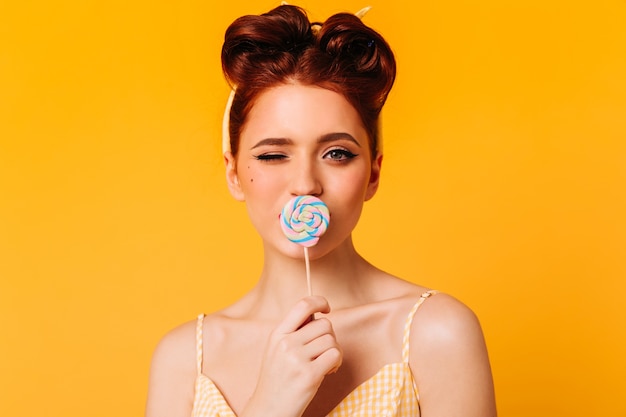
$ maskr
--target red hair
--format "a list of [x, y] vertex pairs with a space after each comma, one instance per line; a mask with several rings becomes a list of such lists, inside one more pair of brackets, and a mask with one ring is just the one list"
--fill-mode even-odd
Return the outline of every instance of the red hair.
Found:
[[322, 87], [343, 95], [357, 111], [368, 133], [373, 158], [378, 148], [379, 115], [395, 80], [396, 66], [394, 56], [387, 42], [375, 31], [367, 26], [355, 15], [344, 13], [335, 14], [322, 23], [311, 23], [304, 10], [296, 6], [282, 5], [260, 16], [250, 15], [238, 18], [227, 29], [222, 50], [222, 69], [227, 80], [236, 90], [230, 114], [230, 145], [233, 155], [237, 154], [240, 133], [257, 96], [268, 88], [287, 83], [297, 83]]

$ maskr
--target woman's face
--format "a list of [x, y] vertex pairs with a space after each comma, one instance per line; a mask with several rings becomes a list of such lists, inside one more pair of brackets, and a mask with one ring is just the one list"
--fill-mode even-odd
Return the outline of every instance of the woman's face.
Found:
[[312, 258], [320, 257], [346, 242], [357, 223], [364, 202], [373, 196], [377, 188], [382, 156], [371, 157], [367, 134], [357, 112], [341, 94], [319, 87], [290, 84], [269, 89], [258, 96], [249, 114], [241, 134], [238, 154], [236, 158], [226, 153], [228, 186], [234, 197], [246, 203], [253, 224], [260, 234], [267, 249], [272, 248], [293, 257], [302, 257], [302, 247], [289, 241], [282, 233], [279, 223], [279, 215], [286, 202], [296, 195], [313, 195], [325, 202], [330, 212], [330, 226], [316, 246], [309, 249]]

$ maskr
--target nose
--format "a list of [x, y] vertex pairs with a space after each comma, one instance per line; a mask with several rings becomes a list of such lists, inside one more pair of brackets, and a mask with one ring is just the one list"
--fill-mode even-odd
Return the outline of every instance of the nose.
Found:
[[320, 196], [323, 190], [321, 179], [313, 163], [301, 163], [294, 167], [293, 171], [290, 174], [290, 193], [295, 196], [300, 195], [307, 195]]

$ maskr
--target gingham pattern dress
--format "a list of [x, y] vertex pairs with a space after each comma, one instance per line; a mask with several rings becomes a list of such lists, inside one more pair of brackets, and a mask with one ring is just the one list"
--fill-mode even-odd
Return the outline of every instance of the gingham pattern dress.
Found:
[[[373, 376], [361, 384], [347, 396], [329, 413], [327, 417], [419, 417], [420, 413], [417, 388], [409, 366], [409, 340], [411, 324], [416, 311], [425, 299], [437, 293], [429, 290], [423, 294], [410, 311], [405, 323], [402, 348], [402, 362], [387, 364]], [[207, 376], [202, 373], [202, 326], [204, 315], [198, 316], [196, 336], [197, 342], [197, 375], [192, 417], [236, 417], [222, 394], [214, 383]]]

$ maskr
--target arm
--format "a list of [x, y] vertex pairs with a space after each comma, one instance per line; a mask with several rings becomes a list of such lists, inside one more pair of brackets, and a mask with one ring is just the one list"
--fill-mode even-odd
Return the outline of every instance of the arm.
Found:
[[154, 352], [151, 365], [146, 412], [146, 417], [189, 417], [192, 411], [194, 388], [194, 384], [196, 376], [195, 330], [194, 323], [189, 323], [173, 330], [162, 339]]
[[492, 376], [486, 347], [480, 324], [473, 312], [457, 300], [444, 294], [440, 294], [425, 301], [416, 314], [411, 334], [411, 367], [417, 383], [420, 397], [420, 405], [423, 417], [448, 417], [453, 416], [476, 417], [496, 417], [496, 409]]

